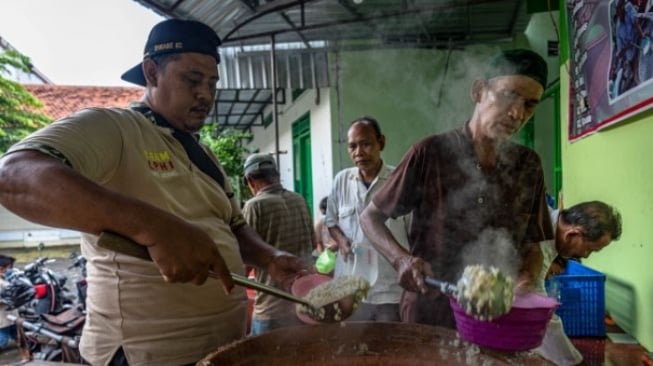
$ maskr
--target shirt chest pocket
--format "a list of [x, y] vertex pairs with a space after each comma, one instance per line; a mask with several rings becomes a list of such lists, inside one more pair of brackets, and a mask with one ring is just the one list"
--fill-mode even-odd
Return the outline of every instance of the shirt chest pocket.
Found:
[[355, 206], [344, 206], [339, 208], [338, 213], [338, 224], [340, 228], [347, 237], [351, 240], [355, 239], [354, 237], [356, 233], [358, 226], [358, 217]]

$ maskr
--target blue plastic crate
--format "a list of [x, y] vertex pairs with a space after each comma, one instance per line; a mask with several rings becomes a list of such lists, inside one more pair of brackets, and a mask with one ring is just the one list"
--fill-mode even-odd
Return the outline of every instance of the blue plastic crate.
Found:
[[551, 296], [556, 297], [561, 304], [556, 313], [562, 320], [565, 332], [569, 336], [605, 336], [606, 330], [604, 318], [605, 314], [605, 275], [575, 261], [570, 260], [564, 272], [547, 281], [547, 290]]

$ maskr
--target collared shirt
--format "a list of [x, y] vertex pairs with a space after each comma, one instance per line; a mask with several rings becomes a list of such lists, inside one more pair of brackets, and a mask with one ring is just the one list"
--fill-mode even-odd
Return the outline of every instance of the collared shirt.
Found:
[[[466, 123], [462, 128], [425, 138], [411, 147], [386, 183], [376, 194], [372, 202], [388, 217], [396, 217], [412, 212], [412, 224], [409, 236], [411, 253], [429, 263], [436, 278], [450, 282], [457, 282], [465, 266], [476, 262], [489, 260], [490, 255], [507, 243], [512, 243], [517, 250], [524, 249], [525, 245], [553, 238], [544, 192], [544, 181], [540, 160], [536, 153], [528, 148], [510, 141], [504, 142], [498, 151], [497, 164], [493, 171], [485, 172], [477, 162], [470, 132]], [[454, 328], [455, 324], [448, 297], [436, 291], [430, 291], [427, 295], [418, 295], [416, 307], [417, 322]], [[479, 247], [490, 251], [481, 258], [473, 258], [478, 252], [469, 253], [469, 247], [488, 242]]]
[[[338, 173], [335, 177], [332, 190], [327, 201], [327, 211], [324, 223], [329, 227], [338, 226], [352, 244], [352, 249], [356, 255], [356, 264], [353, 259], [345, 263], [339, 254], [336, 264], [335, 276], [349, 274], [355, 271], [354, 264], [360, 267], [360, 263], [372, 262], [372, 267], [376, 264], [376, 269], [372, 268], [364, 269], [377, 273], [376, 282], [372, 285], [365, 302], [376, 304], [398, 303], [401, 296], [402, 288], [397, 284], [398, 279], [397, 274], [392, 265], [376, 250], [365, 236], [359, 224], [359, 217], [374, 195], [386, 181], [394, 168], [389, 165], [383, 164], [381, 169], [368, 188], [363, 182], [358, 168], [348, 168]], [[390, 219], [385, 223], [399, 243], [408, 248], [408, 241], [407, 234], [410, 222], [410, 216], [404, 216], [397, 219]]]
[[[195, 362], [220, 346], [244, 336], [246, 324], [246, 296], [242, 287], [235, 287], [229, 295], [225, 294], [219, 281], [209, 279], [203, 285], [166, 283], [154, 263], [97, 247], [97, 235], [82, 234], [82, 253], [87, 258], [88, 280], [87, 316], [80, 344], [81, 355], [94, 366], [106, 364], [118, 348], [122, 347], [131, 365], [177, 365]], [[172, 136], [169, 128], [156, 126], [140, 113], [129, 109], [111, 108], [92, 108], [83, 110], [43, 128], [12, 148], [10, 153], [17, 150], [34, 149], [41, 151], [56, 150], [76, 171], [105, 188], [156, 206], [200, 227], [213, 238], [230, 271], [245, 274], [237, 240], [229, 227], [234, 219], [241, 216], [239, 204], [233, 199], [229, 199], [222, 188], [214, 180], [192, 164], [181, 144]], [[206, 152], [218, 164], [213, 154]], [[225, 189], [232, 190], [227, 181]], [[178, 248], [182, 251], [193, 248]]]
[[[294, 254], [310, 263], [313, 246], [313, 228], [312, 221], [306, 201], [301, 195], [284, 189], [281, 184], [277, 183], [266, 186], [257, 192], [256, 196], [246, 202], [243, 211], [247, 223], [269, 244], [281, 250]], [[270, 319], [286, 321], [291, 325], [296, 318], [294, 303], [257, 291], [255, 302], [254, 313], [258, 319]], [[280, 287], [264, 270], [256, 269], [256, 281], [272, 286]]]

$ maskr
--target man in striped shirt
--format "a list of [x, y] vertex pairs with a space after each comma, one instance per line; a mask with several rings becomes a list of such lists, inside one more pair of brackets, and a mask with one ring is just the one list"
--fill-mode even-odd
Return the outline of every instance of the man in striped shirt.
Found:
[[[273, 157], [268, 154], [252, 154], [246, 161], [244, 165], [244, 174], [248, 185], [254, 197], [247, 201], [243, 209], [244, 216], [248, 224], [268, 243], [277, 248], [296, 255], [310, 263], [312, 250], [314, 246], [313, 224], [307, 204], [301, 195], [287, 190], [280, 184], [280, 177]], [[299, 324], [294, 309], [294, 303], [266, 294], [257, 291], [250, 335], [257, 335], [275, 329]], [[266, 271], [256, 269], [256, 280], [271, 286], [280, 287]]]

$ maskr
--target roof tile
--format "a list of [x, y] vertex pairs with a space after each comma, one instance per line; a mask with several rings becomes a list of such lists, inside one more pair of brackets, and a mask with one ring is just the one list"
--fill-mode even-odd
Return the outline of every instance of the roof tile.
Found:
[[96, 86], [74, 86], [46, 84], [24, 84], [23, 86], [43, 103], [43, 108], [38, 112], [48, 115], [56, 120], [66, 116], [78, 110], [89, 107], [126, 107], [132, 102], [139, 100], [144, 92], [144, 88], [136, 87], [118, 87]]

